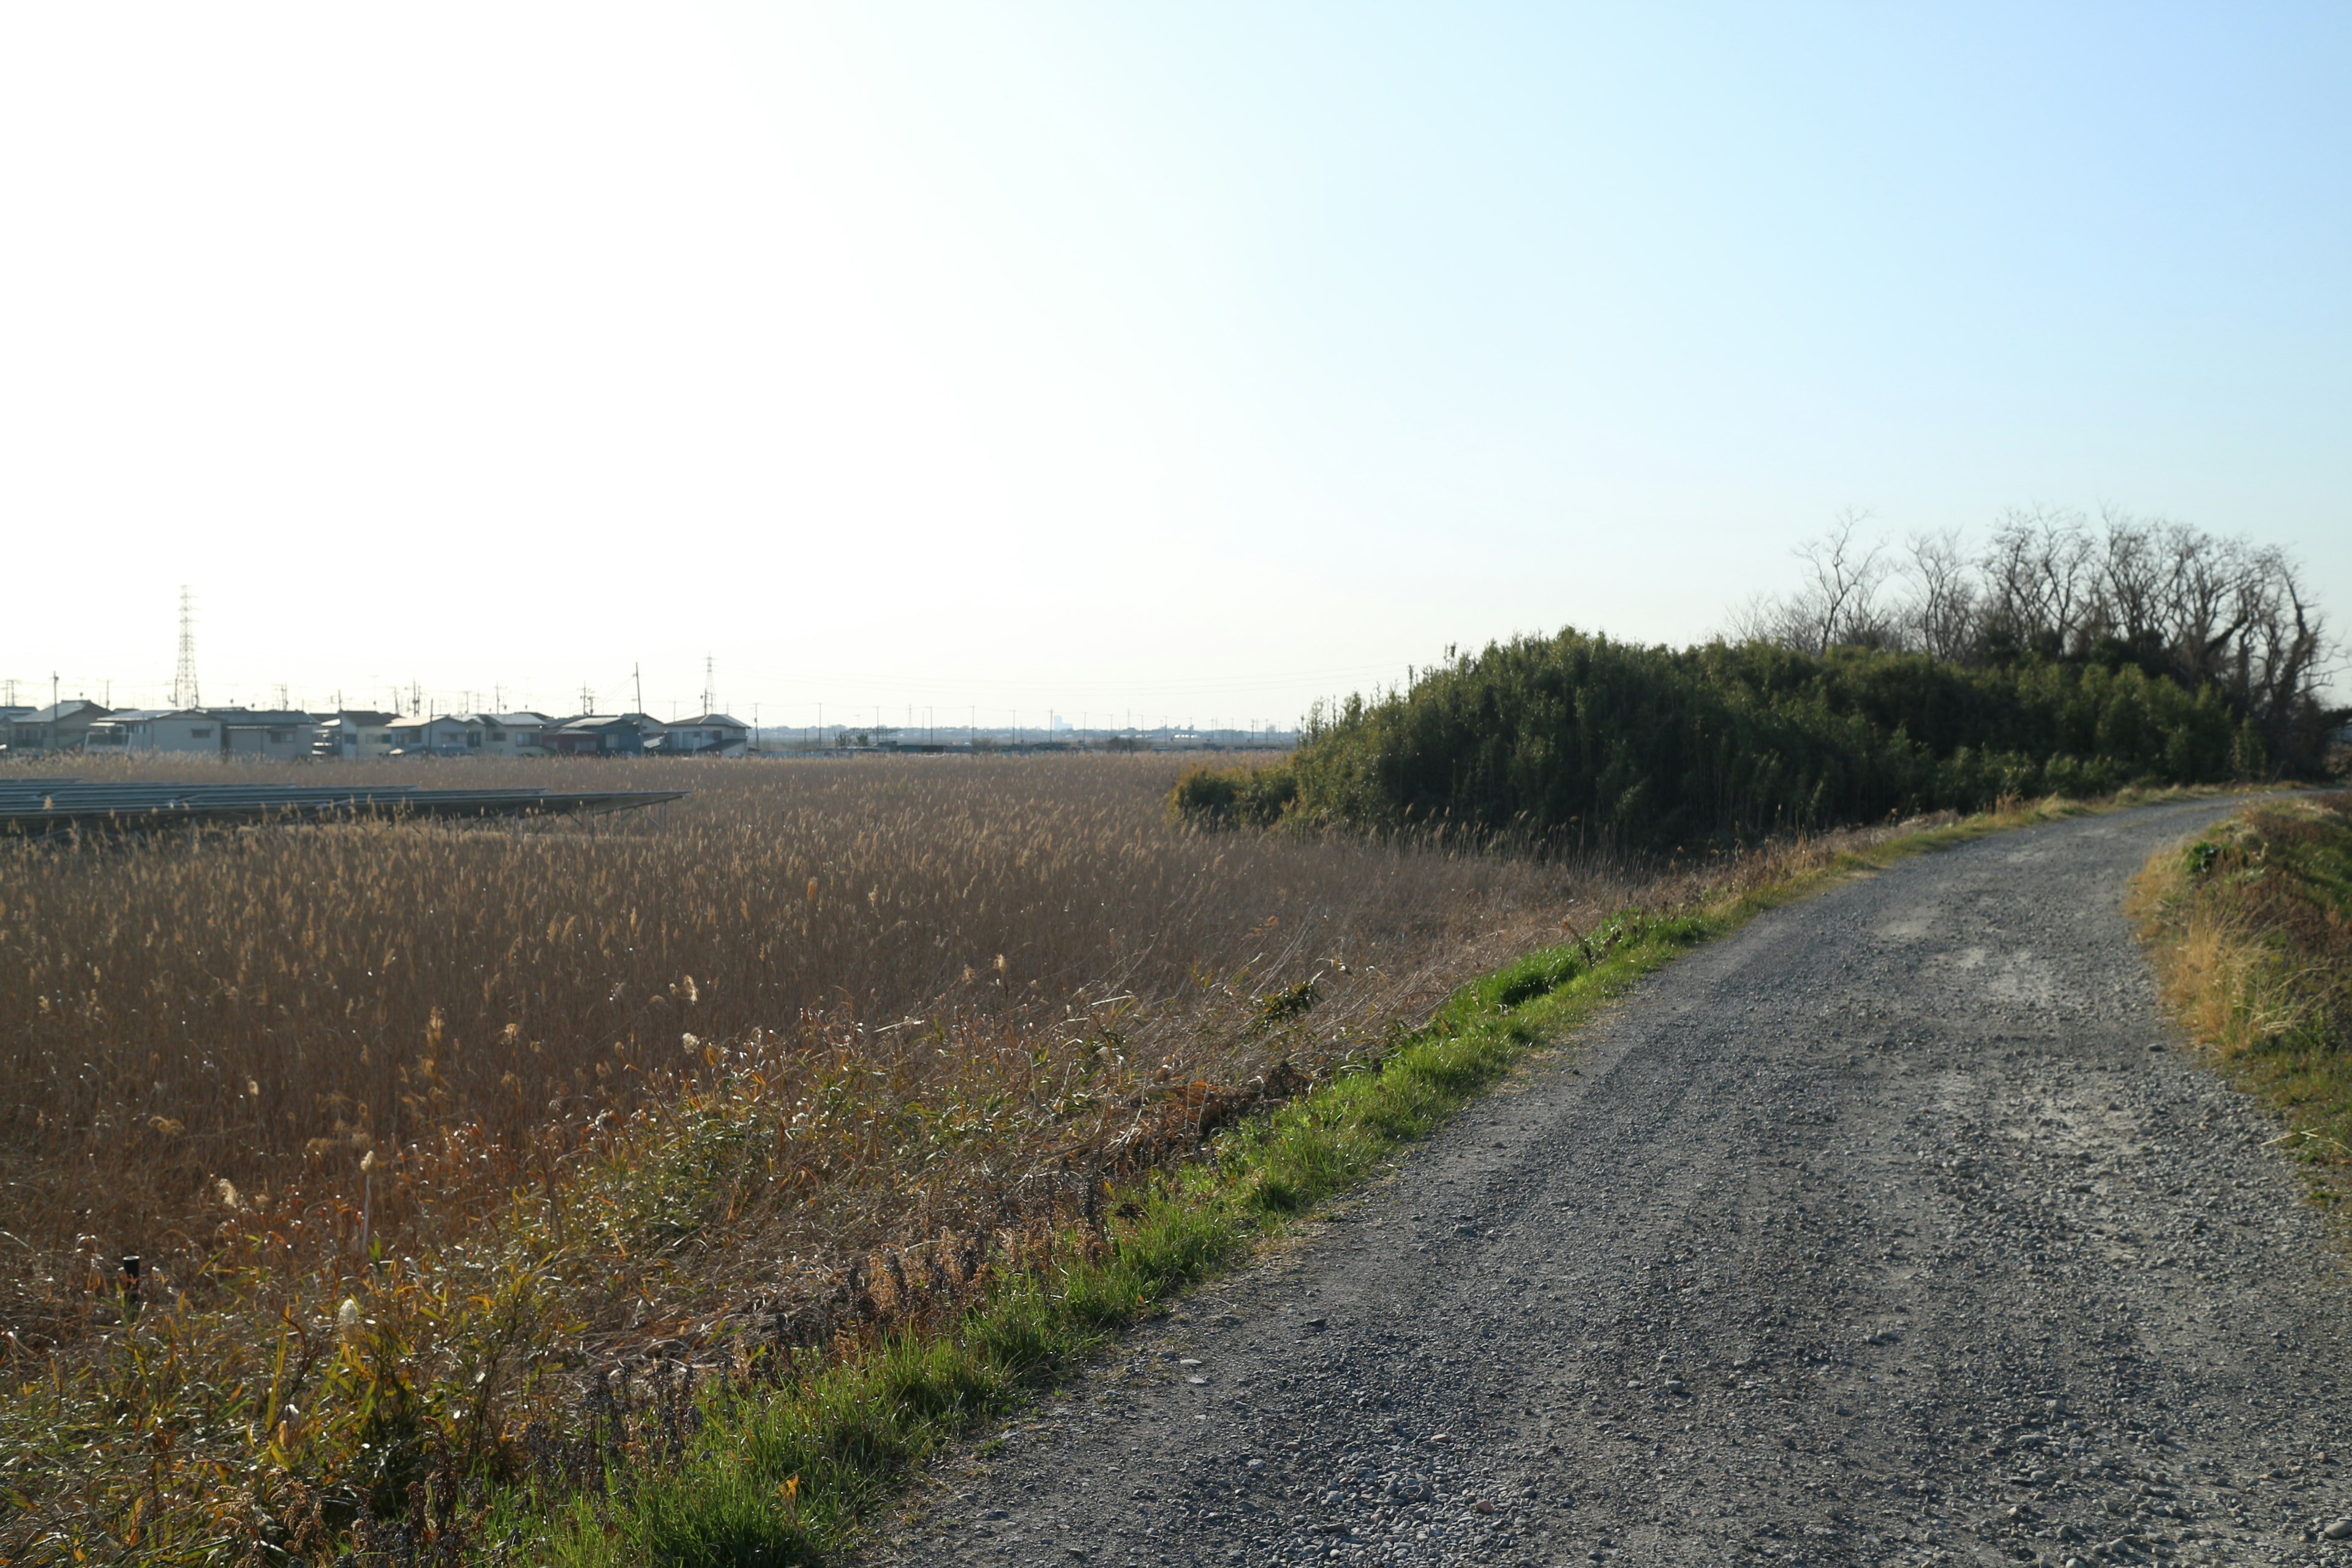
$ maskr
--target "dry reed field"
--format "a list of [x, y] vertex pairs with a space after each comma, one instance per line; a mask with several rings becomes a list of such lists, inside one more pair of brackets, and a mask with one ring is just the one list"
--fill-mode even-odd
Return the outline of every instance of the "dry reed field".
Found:
[[1374, 1058], [1460, 983], [1630, 904], [1682, 898], [1696, 881], [1339, 837], [1205, 836], [1166, 820], [1174, 759], [1148, 755], [698, 763], [386, 763], [373, 779], [693, 789], [688, 800], [639, 816], [465, 826], [394, 822], [0, 844], [0, 1319], [12, 1390], [0, 1456], [18, 1511], [0, 1543], [142, 1542], [165, 1555], [328, 1551], [332, 1497], [397, 1513], [425, 1472], [508, 1475], [577, 1466], [607, 1369], [661, 1362], [686, 1377], [745, 1374], [762, 1355], [824, 1354], [940, 1310], [1097, 1203], [1107, 1180], [1183, 1158], [1221, 1124]]

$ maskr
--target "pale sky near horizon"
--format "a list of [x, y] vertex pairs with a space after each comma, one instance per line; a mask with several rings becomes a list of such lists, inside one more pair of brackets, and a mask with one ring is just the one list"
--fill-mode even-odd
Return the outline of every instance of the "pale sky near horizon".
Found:
[[2340, 7], [785, 4], [6, 7], [0, 25], [0, 679], [143, 702], [169, 690], [179, 584], [194, 586], [205, 699], [370, 701], [417, 681], [440, 705], [621, 706], [636, 667], [650, 710], [691, 710], [710, 657], [723, 704], [771, 724], [933, 716], [1289, 721], [1315, 697], [1387, 681], [1445, 648], [1570, 624], [1648, 642], [1700, 638], [1753, 593], [1793, 582], [1790, 547], [1855, 506], [1889, 531], [1984, 526], [2005, 506], [2121, 507], [2289, 547], [2343, 626], [2352, 621], [2352, 12]]

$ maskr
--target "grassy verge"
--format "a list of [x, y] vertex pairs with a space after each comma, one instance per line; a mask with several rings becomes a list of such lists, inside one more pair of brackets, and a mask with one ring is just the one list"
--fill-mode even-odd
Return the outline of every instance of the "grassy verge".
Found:
[[2154, 955], [2168, 1002], [2228, 1080], [2269, 1106], [2284, 1120], [2285, 1150], [2307, 1171], [2316, 1202], [2334, 1206], [2352, 1193], [2352, 794], [2256, 805], [2182, 846], [2168, 847], [2151, 858], [2133, 885], [2132, 910]]

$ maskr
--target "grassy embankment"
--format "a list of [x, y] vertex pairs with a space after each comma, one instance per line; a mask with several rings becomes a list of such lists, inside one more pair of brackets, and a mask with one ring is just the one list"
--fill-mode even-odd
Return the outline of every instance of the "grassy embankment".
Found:
[[2285, 1121], [2285, 1150], [2307, 1169], [2316, 1201], [2332, 1206], [2352, 1194], [2352, 793], [2262, 804], [2151, 859], [2134, 884], [2132, 907], [2157, 961], [2167, 1000], [2229, 1080], [2270, 1106]]

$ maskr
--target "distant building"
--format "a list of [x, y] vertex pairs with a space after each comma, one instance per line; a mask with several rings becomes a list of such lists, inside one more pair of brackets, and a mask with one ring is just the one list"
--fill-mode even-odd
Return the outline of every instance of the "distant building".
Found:
[[528, 711], [494, 714], [466, 713], [426, 717], [394, 718], [389, 722], [396, 748], [405, 752], [425, 752], [440, 756], [536, 755], [541, 752], [541, 737], [551, 721], [547, 715]]
[[747, 754], [751, 727], [724, 713], [707, 713], [667, 724], [661, 744], [663, 754], [737, 757]]
[[354, 760], [386, 755], [395, 745], [392, 727], [399, 716], [378, 710], [342, 710], [320, 722], [314, 754], [338, 760]]
[[219, 721], [222, 729], [222, 752], [236, 760], [306, 760], [313, 755], [320, 727], [319, 720], [304, 711], [232, 709], [211, 709], [205, 711]]
[[83, 746], [89, 726], [109, 715], [109, 708], [82, 699], [71, 699], [23, 714], [10, 722], [5, 736], [10, 752], [58, 752], [78, 750]]
[[552, 721], [541, 731], [540, 745], [550, 753], [567, 755], [637, 755], [647, 750], [648, 742], [660, 739], [667, 727], [644, 714], [583, 715], [562, 721]]
[[219, 755], [223, 751], [222, 724], [216, 716], [203, 710], [116, 710], [89, 726], [83, 743], [88, 752], [127, 755], [172, 754]]
[[470, 716], [451, 715], [395, 717], [387, 726], [392, 735], [394, 750], [403, 754], [425, 754], [452, 756], [479, 753], [482, 726]]
[[484, 739], [484, 748], [495, 754], [529, 755], [543, 754], [540, 738], [552, 721], [549, 715], [529, 710], [484, 715], [488, 725]]

